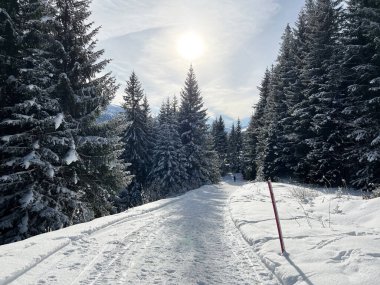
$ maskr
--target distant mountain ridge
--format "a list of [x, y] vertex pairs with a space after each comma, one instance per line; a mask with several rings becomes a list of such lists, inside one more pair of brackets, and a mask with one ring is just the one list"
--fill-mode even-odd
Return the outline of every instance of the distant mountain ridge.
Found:
[[[110, 120], [114, 117], [120, 113], [124, 112], [124, 110], [120, 105], [110, 104], [102, 113], [100, 116], [97, 120], [98, 123], [102, 123]], [[236, 121], [235, 121], [231, 118], [227, 116], [223, 116], [226, 123], [226, 131], [230, 133], [232, 124], [234, 122], [236, 127]], [[249, 122], [249, 118], [245, 118], [241, 119], [241, 126], [243, 131], [245, 131], [248, 126]], [[212, 125], [212, 122], [216, 119], [210, 117], [208, 120], [208, 124]]]
[[97, 120], [97, 122], [102, 123], [110, 120], [118, 114], [124, 111], [124, 109], [120, 106], [118, 105], [110, 104], [102, 113]]

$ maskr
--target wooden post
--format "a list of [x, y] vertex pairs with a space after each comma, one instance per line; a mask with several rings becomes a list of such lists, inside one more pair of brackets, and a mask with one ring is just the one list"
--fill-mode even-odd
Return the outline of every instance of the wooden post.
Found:
[[281, 226], [279, 217], [278, 213], [275, 199], [272, 186], [271, 180], [268, 180], [268, 185], [272, 202], [274, 212], [279, 236], [281, 248], [281, 253], [284, 254], [285, 252], [285, 248], [283, 239]]

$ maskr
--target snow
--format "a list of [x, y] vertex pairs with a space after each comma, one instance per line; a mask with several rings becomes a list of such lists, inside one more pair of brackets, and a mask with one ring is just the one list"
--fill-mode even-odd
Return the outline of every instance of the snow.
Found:
[[46, 172], [46, 174], [49, 178], [53, 179], [51, 178], [54, 178], [55, 173], [53, 168], [51, 167], [49, 167]]
[[37, 88], [35, 85], [31, 84], [27, 86], [28, 90], [32, 91]]
[[55, 129], [58, 129], [62, 123], [64, 117], [63, 113], [59, 113], [59, 115], [58, 113], [54, 120], [55, 125]]
[[370, 152], [366, 154], [367, 160], [369, 162], [373, 162], [377, 160], [378, 160], [379, 156], [380, 157], [379, 153], [375, 150], [376, 151], [370, 151]]
[[74, 184], [77, 184], [79, 179], [78, 178], [77, 174], [78, 173], [74, 172], [73, 181]]
[[54, 20], [53, 19], [53, 17], [49, 16], [44, 16], [42, 17], [41, 18], [41, 22], [45, 23], [46, 22]]
[[4, 164], [7, 166], [11, 167], [18, 161], [15, 159], [13, 159], [8, 161]]
[[16, 77], [12, 75], [10, 75], [7, 80], [7, 84], [9, 84], [13, 83], [17, 81]]
[[21, 233], [23, 233], [27, 232], [28, 228], [28, 219], [29, 221], [28, 215], [24, 215], [24, 217], [23, 217], [21, 222], [18, 226], [20, 230]]
[[7, 136], [2, 136], [1, 139], [3, 142], [9, 142], [12, 136], [10, 135], [5, 135]]
[[28, 169], [29, 168], [32, 161], [36, 159], [36, 153], [37, 152], [33, 151], [27, 155], [23, 158], [22, 163], [25, 169]]
[[66, 164], [66, 165], [70, 165], [73, 162], [75, 162], [79, 160], [79, 158], [78, 154], [75, 149], [75, 147], [73, 144], [70, 149], [66, 154], [63, 160]]
[[281, 221], [287, 255], [283, 257], [280, 253], [280, 246], [277, 234], [275, 221], [273, 219], [273, 211], [266, 183], [246, 184], [240, 189], [232, 194], [230, 200], [230, 210], [235, 224], [266, 265], [285, 284], [332, 284], [336, 285], [357, 284], [376, 284], [375, 280], [380, 279], [380, 249], [379, 245], [380, 233], [380, 224], [378, 220], [380, 212], [380, 199], [363, 200], [361, 196], [352, 195], [343, 191], [328, 191], [324, 189], [311, 189], [287, 184], [275, 183], [274, 189]]
[[40, 140], [38, 140], [34, 142], [32, 146], [34, 150], [38, 150], [40, 148], [39, 141]]
[[371, 142], [371, 146], [375, 146], [379, 144], [380, 142], [380, 135], [378, 136]]
[[22, 207], [26, 207], [33, 199], [33, 193], [31, 190], [29, 191], [25, 194], [24, 195], [19, 201], [19, 202]]
[[380, 199], [364, 200], [345, 191], [331, 191], [305, 188], [288, 184], [273, 183], [288, 255], [281, 255], [268, 189], [265, 183], [252, 183], [234, 182], [230, 179], [218, 185], [205, 186], [181, 196], [154, 202], [117, 214], [30, 238], [16, 243], [0, 246], [0, 284], [295, 284], [375, 284], [380, 277], [380, 250], [379, 246], [380, 230], [378, 219], [380, 212]]

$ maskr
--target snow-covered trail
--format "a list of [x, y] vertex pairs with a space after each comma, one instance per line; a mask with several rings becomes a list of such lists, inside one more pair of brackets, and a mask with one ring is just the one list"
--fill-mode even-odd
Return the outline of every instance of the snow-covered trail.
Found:
[[91, 234], [72, 239], [70, 243], [63, 247], [16, 278], [9, 284], [138, 284], [277, 284], [278, 282], [262, 263], [243, 238], [232, 222], [228, 207], [229, 195], [238, 188], [238, 184], [224, 182], [219, 185], [206, 186], [188, 193], [157, 209], [122, 219], [115, 223], [99, 229]]

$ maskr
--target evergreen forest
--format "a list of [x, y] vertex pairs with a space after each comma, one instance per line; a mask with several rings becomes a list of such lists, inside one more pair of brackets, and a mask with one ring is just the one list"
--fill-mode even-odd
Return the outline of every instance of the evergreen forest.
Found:
[[[184, 71], [184, 83], [177, 96], [168, 97], [162, 103], [157, 114], [152, 113], [143, 85], [136, 73], [132, 72], [121, 87], [112, 73], [106, 71], [111, 59], [104, 58], [104, 50], [97, 48], [97, 37], [100, 27], [89, 21], [91, 0], [0, 0], [0, 244], [14, 242], [36, 235], [123, 211], [142, 204], [177, 195], [204, 185], [218, 183], [225, 174], [241, 172], [246, 180], [289, 179], [304, 183], [324, 185], [330, 187], [341, 186], [370, 191], [380, 185], [380, 0], [307, 0], [294, 25], [287, 25], [283, 34], [277, 60], [265, 70], [257, 94], [252, 94], [252, 103], [257, 97], [248, 126], [243, 126], [238, 117], [232, 126], [226, 126], [222, 115], [218, 115], [211, 123], [203, 97], [193, 65]], [[104, 122], [99, 122], [98, 118], [111, 102], [119, 89], [123, 90], [123, 112]]]

